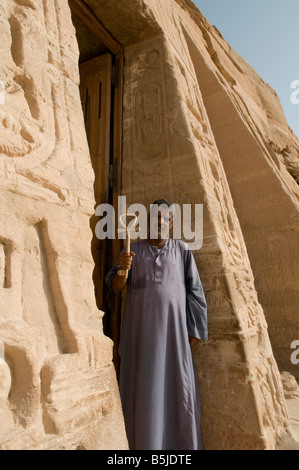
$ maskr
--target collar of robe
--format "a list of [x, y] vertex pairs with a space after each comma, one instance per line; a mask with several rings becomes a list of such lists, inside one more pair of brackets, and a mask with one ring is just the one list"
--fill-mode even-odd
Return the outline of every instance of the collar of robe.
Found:
[[[167, 242], [161, 247], [160, 252], [161, 253], [163, 251], [169, 250], [170, 239], [169, 238], [165, 241]], [[153, 245], [151, 245], [146, 239], [146, 242], [149, 247], [150, 248], [155, 249], [159, 248], [157, 246]]]

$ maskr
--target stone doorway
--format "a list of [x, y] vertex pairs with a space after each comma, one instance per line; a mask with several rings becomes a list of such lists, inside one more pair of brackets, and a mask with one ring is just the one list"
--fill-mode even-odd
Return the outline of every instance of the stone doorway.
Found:
[[[94, 189], [96, 207], [101, 204], [108, 203], [117, 208], [117, 198], [120, 193], [121, 155], [121, 121], [122, 99], [122, 74], [123, 54], [122, 47], [103, 26], [82, 0], [70, 0], [69, 4], [71, 8], [73, 24], [75, 28], [79, 50], [80, 94], [87, 138], [90, 151], [91, 160], [95, 176]], [[105, 282], [105, 275], [116, 259], [120, 249], [118, 240], [99, 240], [95, 235], [95, 228], [99, 217], [93, 216], [90, 221], [90, 225], [93, 235], [91, 250], [95, 265], [93, 277], [97, 307], [105, 313], [103, 320], [104, 333], [114, 341], [114, 362], [117, 370], [119, 361], [117, 351], [119, 342], [121, 309], [120, 301], [108, 292]]]

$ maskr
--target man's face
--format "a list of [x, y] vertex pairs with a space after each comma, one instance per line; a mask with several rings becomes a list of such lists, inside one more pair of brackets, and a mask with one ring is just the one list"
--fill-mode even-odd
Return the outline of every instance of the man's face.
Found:
[[169, 233], [172, 227], [173, 223], [173, 213], [166, 209], [159, 210], [155, 209], [151, 211], [149, 218], [150, 220], [150, 230], [151, 238], [161, 240], [169, 237]]

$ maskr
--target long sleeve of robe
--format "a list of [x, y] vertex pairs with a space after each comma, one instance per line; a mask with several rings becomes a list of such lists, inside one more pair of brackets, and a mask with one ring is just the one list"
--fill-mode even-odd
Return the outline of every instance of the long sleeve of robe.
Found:
[[[188, 450], [201, 449], [200, 412], [200, 400], [189, 340], [189, 335], [204, 340], [208, 340], [206, 302], [200, 279], [192, 252], [183, 241], [169, 239], [159, 252], [145, 240], [131, 244], [131, 251], [135, 252], [129, 276], [125, 309], [119, 352], [121, 357], [120, 374], [120, 390], [130, 450]], [[106, 277], [107, 284], [111, 287], [112, 279], [119, 268], [118, 264], [109, 271]]]

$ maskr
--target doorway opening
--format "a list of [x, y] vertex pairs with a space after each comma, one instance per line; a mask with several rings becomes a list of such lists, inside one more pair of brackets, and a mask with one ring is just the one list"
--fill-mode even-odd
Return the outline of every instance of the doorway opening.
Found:
[[[123, 49], [121, 45], [104, 27], [98, 19], [82, 0], [69, 0], [73, 24], [75, 28], [79, 48], [80, 94], [92, 165], [95, 175], [94, 191], [96, 206], [104, 203], [112, 205], [117, 210], [118, 195], [121, 191], [121, 147], [122, 91]], [[117, 372], [119, 367], [118, 348], [120, 334], [121, 312], [121, 300], [108, 291], [105, 281], [105, 276], [109, 269], [114, 264], [121, 247], [118, 240], [99, 240], [95, 234], [95, 228], [98, 218], [94, 216], [89, 220], [93, 236], [91, 249], [95, 265], [93, 276], [97, 308], [105, 312], [103, 319], [104, 334], [114, 340], [114, 362]]]

